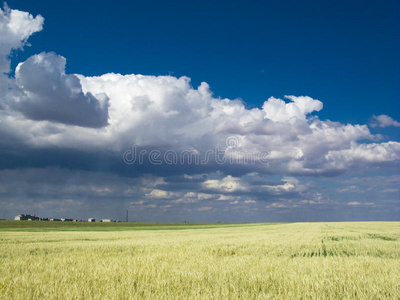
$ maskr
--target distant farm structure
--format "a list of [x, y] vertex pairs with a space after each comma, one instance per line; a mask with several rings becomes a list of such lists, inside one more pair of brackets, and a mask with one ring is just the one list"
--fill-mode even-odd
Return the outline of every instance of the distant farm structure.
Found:
[[36, 217], [35, 215], [25, 214], [20, 214], [16, 216], [15, 216], [14, 220], [18, 220], [37, 221], [46, 221], [50, 220], [48, 218], [44, 218]]
[[[14, 220], [19, 221], [46, 221], [73, 222], [85, 222], [86, 221], [80, 220], [69, 218], [44, 218], [38, 217], [34, 215], [28, 214], [20, 214], [16, 216], [15, 216]], [[117, 221], [110, 219], [103, 219], [99, 222], [106, 222], [104, 223], [113, 222], [120, 222], [122, 221], [116, 220]], [[86, 222], [95, 222], [96, 222], [96, 218], [90, 218]]]

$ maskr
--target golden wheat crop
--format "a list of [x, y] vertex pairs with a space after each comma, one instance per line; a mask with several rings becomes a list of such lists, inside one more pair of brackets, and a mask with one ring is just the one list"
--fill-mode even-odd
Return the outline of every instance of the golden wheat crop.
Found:
[[400, 299], [400, 222], [352, 223], [326, 223], [252, 224], [219, 228], [172, 230], [24, 232], [0, 231], [0, 298], [5, 299]]

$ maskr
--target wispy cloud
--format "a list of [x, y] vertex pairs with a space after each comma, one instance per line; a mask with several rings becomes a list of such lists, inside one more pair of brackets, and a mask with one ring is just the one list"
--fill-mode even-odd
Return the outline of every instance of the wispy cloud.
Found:
[[374, 114], [370, 121], [370, 126], [373, 127], [380, 127], [382, 128], [392, 126], [396, 127], [400, 127], [400, 122], [397, 121], [390, 117], [390, 116], [382, 114], [377, 116], [375, 115]]

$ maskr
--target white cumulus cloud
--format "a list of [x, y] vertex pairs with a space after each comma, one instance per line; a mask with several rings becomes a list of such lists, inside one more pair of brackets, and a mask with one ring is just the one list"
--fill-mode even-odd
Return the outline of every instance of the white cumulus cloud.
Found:
[[35, 17], [28, 13], [13, 9], [8, 8], [5, 4], [3, 9], [0, 8], [0, 75], [10, 72], [10, 62], [8, 58], [11, 51], [22, 48], [26, 43], [28, 38], [34, 33], [42, 30], [44, 21], [43, 17], [39, 15]]
[[214, 190], [222, 192], [229, 192], [246, 191], [247, 189], [245, 185], [240, 179], [240, 178], [233, 177], [229, 175], [220, 180], [216, 179], [208, 180], [204, 182], [203, 183], [203, 187], [206, 189], [210, 190]]
[[[320, 119], [309, 114], [319, 112], [323, 107], [323, 102], [308, 96], [285, 96], [287, 101], [272, 97], [265, 101], [262, 108], [248, 109], [242, 100], [234, 99], [223, 99], [214, 97], [209, 85], [204, 82], [197, 87], [192, 86], [188, 77], [152, 76], [132, 74], [124, 75], [111, 73], [93, 77], [65, 73], [66, 58], [51, 52], [34, 55], [18, 65], [15, 74], [15, 80], [6, 76], [0, 77], [0, 82], [7, 86], [12, 79], [13, 93], [12, 101], [2, 99], [0, 111], [2, 146], [24, 145], [26, 150], [56, 148], [88, 153], [107, 153], [107, 158], [120, 159], [122, 153], [134, 144], [140, 147], [164, 148], [175, 151], [186, 149], [202, 154], [217, 148], [228, 151], [230, 157], [240, 160], [248, 154], [255, 158], [260, 153], [267, 153], [267, 157], [274, 164], [234, 165], [228, 166], [241, 174], [255, 172], [287, 176], [302, 175], [330, 175], [348, 171], [355, 167], [367, 167], [381, 163], [397, 163], [400, 158], [400, 143], [393, 141], [382, 143], [368, 143], [364, 140], [376, 141], [377, 136], [372, 135], [367, 125], [349, 124]], [[6, 56], [11, 50], [22, 46], [30, 34], [41, 29], [43, 18], [5, 8], [1, 13], [0, 23], [2, 32], [7, 33], [1, 38], [7, 41]], [[210, 179], [203, 184], [203, 188], [231, 192], [244, 191], [248, 188], [232, 176], [221, 179]], [[215, 172], [221, 169], [217, 161], [210, 161], [199, 173]], [[395, 121], [381, 116], [376, 117], [380, 124], [397, 126]], [[226, 143], [227, 137], [234, 137], [237, 142], [233, 147]], [[197, 166], [188, 166], [179, 170], [184, 174]], [[289, 188], [291, 183], [287, 182], [280, 189]]]
[[89, 127], [102, 127], [108, 124], [108, 98], [105, 93], [100, 93], [95, 96], [91, 93], [83, 93], [79, 78], [74, 75], [69, 75], [65, 74], [66, 59], [52, 52], [48, 53], [43, 52], [30, 58], [17, 66], [15, 74], [16, 84], [20, 89], [20, 93], [16, 93], [12, 107], [21, 112], [28, 118], [34, 120], [46, 120], [68, 124]]
[[170, 191], [166, 191], [157, 189], [153, 189], [150, 193], [146, 195], [148, 198], [159, 199], [165, 199], [170, 198], [174, 196], [174, 193]]
[[400, 122], [397, 121], [390, 117], [390, 116], [382, 114], [377, 116], [375, 115], [374, 114], [370, 121], [370, 126], [373, 127], [380, 127], [382, 128], [392, 126], [396, 127], [400, 127]]
[[314, 111], [320, 111], [323, 107], [323, 103], [320, 101], [307, 96], [302, 96], [298, 97], [294, 96], [284, 96], [293, 102], [287, 103], [281, 99], [279, 99], [272, 97], [267, 100], [263, 105], [263, 110], [266, 115], [265, 117], [278, 122], [285, 122], [297, 119], [302, 120], [306, 120], [306, 115]]
[[28, 13], [17, 10], [11, 9], [5, 4], [3, 9], [0, 8], [0, 110], [4, 105], [4, 101], [8, 100], [11, 96], [10, 90], [14, 82], [5, 74], [10, 72], [10, 61], [9, 57], [12, 53], [13, 50], [22, 49], [27, 43], [28, 38], [34, 33], [42, 30], [44, 21], [43, 17], [39, 15], [35, 17]]

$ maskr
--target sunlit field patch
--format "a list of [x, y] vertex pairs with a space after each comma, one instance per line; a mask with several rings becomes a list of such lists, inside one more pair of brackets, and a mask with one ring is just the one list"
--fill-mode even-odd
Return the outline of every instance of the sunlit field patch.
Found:
[[44, 225], [39, 222], [16, 222], [0, 222], [0, 298], [5, 299], [400, 299], [400, 222], [308, 223], [273, 224], [223, 224], [191, 225], [173, 224], [128, 224], [85, 227], [79, 223], [52, 228], [49, 222]]

